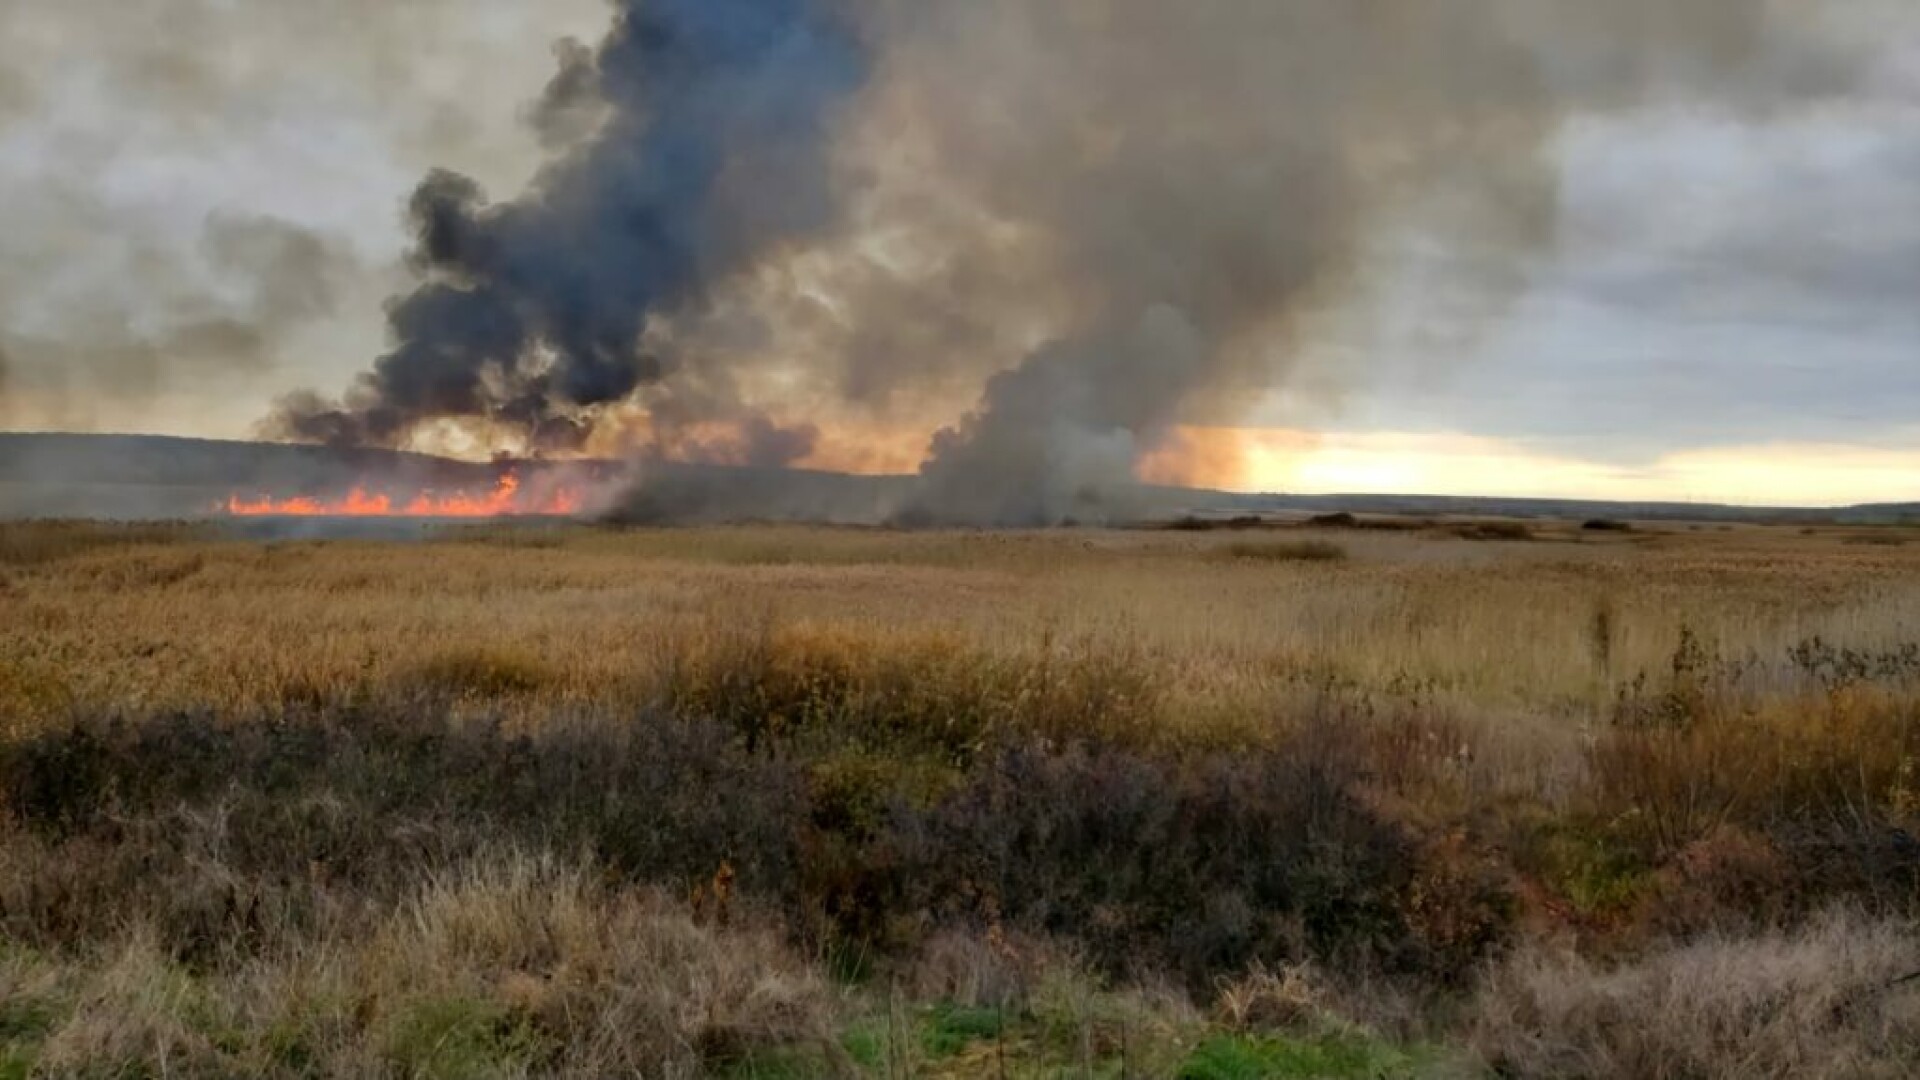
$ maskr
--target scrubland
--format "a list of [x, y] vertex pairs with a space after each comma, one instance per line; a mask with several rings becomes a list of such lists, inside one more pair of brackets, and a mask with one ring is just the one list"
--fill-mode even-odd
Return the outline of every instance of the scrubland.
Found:
[[1488, 524], [1385, 528], [1352, 527], [966, 533], [769, 527], [645, 531], [534, 523], [432, 532], [413, 542], [235, 539], [214, 526], [33, 523], [0, 527], [0, 1076], [221, 1076], [1906, 1076], [1920, 1063], [1920, 534], [1888, 529]]

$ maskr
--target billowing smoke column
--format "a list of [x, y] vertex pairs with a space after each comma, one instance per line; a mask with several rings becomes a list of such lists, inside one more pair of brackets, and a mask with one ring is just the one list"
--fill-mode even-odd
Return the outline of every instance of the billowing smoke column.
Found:
[[1287, 383], [1305, 341], [1341, 317], [1345, 381], [1363, 380], [1368, 305], [1422, 262], [1436, 268], [1418, 286], [1462, 297], [1466, 339], [1520, 296], [1560, 226], [1556, 135], [1573, 119], [1651, 106], [1705, 107], [1735, 123], [1824, 100], [1859, 79], [1874, 35], [1828, 6], [1759, 0], [618, 0], [613, 31], [597, 50], [562, 48], [563, 69], [534, 113], [551, 146], [568, 147], [519, 200], [494, 206], [460, 176], [434, 174], [412, 199], [424, 285], [391, 309], [396, 347], [338, 404], [290, 400], [277, 428], [306, 440], [392, 444], [433, 419], [480, 420], [523, 432], [532, 447], [576, 446], [589, 430], [638, 426], [662, 458], [776, 465], [809, 459], [814, 442], [845, 431], [912, 431], [926, 450], [903, 520], [1031, 525], [1130, 517], [1136, 465], [1186, 424], [1235, 424], [1255, 397]]
[[[268, 429], [290, 438], [340, 444], [395, 444], [432, 419], [479, 419], [520, 432], [532, 448], [567, 449], [585, 437], [597, 408], [622, 401], [665, 374], [663, 362], [640, 347], [650, 318], [700, 301], [709, 288], [784, 241], [823, 226], [833, 218], [835, 199], [827, 174], [825, 128], [836, 105], [863, 82], [867, 62], [859, 44], [818, 0], [619, 0], [612, 31], [596, 51], [563, 45], [563, 66], [535, 115], [550, 143], [581, 140], [513, 202], [491, 205], [473, 181], [450, 172], [435, 172], [418, 187], [409, 206], [418, 237], [413, 257], [426, 280], [389, 310], [395, 346], [338, 404], [301, 394], [286, 400]], [[775, 431], [764, 442], [790, 455]]]
[[[1567, 117], [1672, 93], [1746, 95], [1739, 78], [1759, 62], [1767, 5], [1757, 0], [1611, 0], [1606, 5], [1527, 0], [1225, 0], [1183, 6], [1143, 0], [1061, 5], [988, 0], [946, 10], [937, 35], [949, 41], [999, 41], [1003, 63], [969, 106], [946, 113], [937, 128], [957, 151], [946, 159], [1003, 219], [1028, 229], [1049, 277], [1071, 283], [1044, 342], [989, 381], [976, 409], [934, 438], [911, 520], [1032, 524], [1131, 517], [1135, 464], [1186, 419], [1233, 423], [1251, 399], [1285, 382], [1302, 326], [1333, 307], [1364, 304], [1372, 275], [1398, 272], [1377, 248], [1426, 242], [1450, 253], [1450, 288], [1469, 293], [1489, 317], [1506, 307], [1555, 238], [1559, 179], [1550, 140]], [[923, 62], [942, 64], [935, 45]]]

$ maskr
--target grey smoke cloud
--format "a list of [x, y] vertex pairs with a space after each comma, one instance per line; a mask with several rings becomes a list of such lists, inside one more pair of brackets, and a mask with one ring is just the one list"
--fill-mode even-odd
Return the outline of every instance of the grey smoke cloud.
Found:
[[[88, 427], [99, 414], [135, 405], [179, 384], [214, 388], [270, 372], [278, 343], [301, 325], [333, 313], [342, 278], [351, 272], [352, 260], [327, 238], [275, 219], [219, 216], [207, 220], [192, 243], [178, 246], [141, 236], [134, 225], [111, 260], [70, 280], [31, 271], [35, 265], [59, 265], [65, 233], [36, 237], [31, 230], [17, 231], [0, 246], [42, 247], [42, 259], [0, 260], [0, 347], [10, 358], [10, 376], [0, 386], [0, 418], [13, 422], [15, 410], [31, 407], [37, 417], [71, 427]], [[138, 284], [139, 297], [131, 302], [122, 290], [96, 291], [88, 286], [98, 273]], [[110, 222], [119, 216], [98, 206], [91, 209]]]
[[1551, 156], [1552, 139], [1573, 116], [1656, 101], [1716, 100], [1735, 110], [1767, 110], [1843, 92], [1849, 73], [1788, 10], [1751, 2], [1546, 4], [1500, 0], [1216, 3], [1187, 7], [1121, 0], [1090, 5], [971, 4], [946, 10], [920, 63], [952, 58], [954, 81], [981, 55], [953, 41], [1019, 42], [986, 88], [953, 95], [962, 107], [932, 110], [953, 148], [943, 165], [977, 174], [974, 183], [1003, 216], [1041, 234], [1057, 275], [1078, 284], [1077, 308], [1057, 337], [993, 380], [976, 410], [934, 439], [918, 515], [1032, 525], [1096, 513], [1127, 485], [1135, 460], [1196, 409], [1231, 415], [1233, 401], [1284, 381], [1294, 355], [1288, 336], [1330, 306], [1367, 302], [1370, 245], [1386, 232], [1428, 237], [1454, 253], [1490, 317], [1502, 313], [1556, 243], [1561, 177]]

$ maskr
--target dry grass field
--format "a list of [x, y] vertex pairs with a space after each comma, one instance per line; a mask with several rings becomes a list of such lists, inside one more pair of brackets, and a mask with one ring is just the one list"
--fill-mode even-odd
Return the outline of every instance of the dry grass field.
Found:
[[1920, 530], [1425, 522], [1405, 526], [958, 533], [780, 527], [638, 530], [533, 523], [435, 531], [410, 542], [235, 538], [217, 526], [0, 525], [0, 1075], [779, 1076], [1902, 1076], [1920, 1065], [1920, 723]]

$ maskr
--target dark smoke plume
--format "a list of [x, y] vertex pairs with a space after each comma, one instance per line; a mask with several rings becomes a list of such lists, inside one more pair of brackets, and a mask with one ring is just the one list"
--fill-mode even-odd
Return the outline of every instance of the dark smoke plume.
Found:
[[867, 59], [848, 29], [816, 0], [619, 0], [612, 32], [594, 53], [574, 45], [561, 47], [562, 68], [534, 115], [550, 142], [584, 129], [583, 142], [545, 170], [530, 190], [512, 203], [491, 204], [472, 180], [437, 171], [419, 186], [409, 205], [423, 285], [389, 310], [394, 345], [337, 405], [304, 394], [288, 399], [268, 428], [284, 437], [344, 444], [395, 444], [426, 420], [479, 418], [520, 431], [535, 448], [569, 449], [585, 437], [595, 408], [619, 402], [661, 378], [670, 362], [641, 349], [649, 319], [701, 301], [709, 289], [781, 244], [830, 223], [836, 205], [826, 163], [827, 127], [835, 106], [862, 83]]

